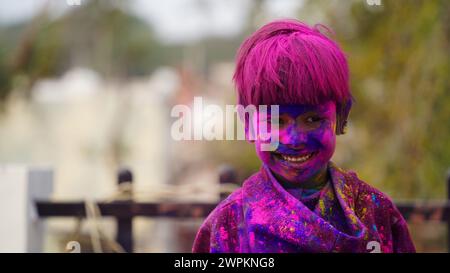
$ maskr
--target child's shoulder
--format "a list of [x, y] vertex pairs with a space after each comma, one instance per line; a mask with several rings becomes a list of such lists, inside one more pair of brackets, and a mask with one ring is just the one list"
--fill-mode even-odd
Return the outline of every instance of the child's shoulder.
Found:
[[217, 208], [220, 209], [225, 209], [229, 207], [234, 207], [232, 206], [238, 205], [242, 203], [242, 187], [240, 187], [235, 190], [227, 197], [218, 204]]
[[341, 173], [344, 174], [346, 187], [347, 187], [351, 190], [356, 202], [371, 203], [377, 208], [393, 208], [394, 204], [391, 198], [386, 194], [376, 188], [365, 181], [359, 178], [356, 172], [350, 170], [346, 171], [340, 169]]

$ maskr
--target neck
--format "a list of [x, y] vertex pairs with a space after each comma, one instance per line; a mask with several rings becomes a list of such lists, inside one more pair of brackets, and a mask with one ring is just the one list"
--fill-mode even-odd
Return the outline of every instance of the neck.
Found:
[[327, 166], [325, 166], [319, 171], [314, 175], [308, 179], [304, 181], [290, 181], [281, 176], [277, 174], [272, 172], [274, 176], [281, 185], [286, 189], [298, 188], [305, 189], [319, 189], [323, 187], [327, 182], [329, 178], [329, 176]]

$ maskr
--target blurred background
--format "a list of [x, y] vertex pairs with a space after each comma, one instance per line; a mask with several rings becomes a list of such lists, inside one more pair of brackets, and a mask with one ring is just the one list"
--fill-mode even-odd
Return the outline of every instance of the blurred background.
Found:
[[[193, 96], [201, 96], [206, 104], [235, 104], [236, 99], [232, 78], [236, 50], [245, 37], [270, 20], [281, 18], [295, 18], [311, 24], [321, 23], [329, 26], [348, 56], [351, 72], [351, 88], [356, 101], [351, 113], [348, 134], [338, 137], [337, 150], [333, 159], [339, 166], [356, 171], [361, 178], [389, 195], [395, 200], [444, 200], [447, 194], [446, 174], [450, 166], [450, 78], [450, 0], [383, 0], [377, 5], [365, 0], [224, 0], [178, 0], [164, 1], [142, 0], [116, 1], [102, 0], [30, 0], [12, 1], [0, 0], [0, 165], [45, 166], [53, 171], [52, 198], [58, 200], [102, 200], [112, 197], [117, 190], [116, 176], [118, 168], [126, 166], [133, 172], [136, 197], [143, 200], [174, 200], [190, 198], [206, 202], [217, 202], [218, 170], [225, 165], [235, 167], [240, 182], [259, 169], [260, 164], [251, 145], [243, 141], [174, 141], [170, 136], [172, 106], [176, 104], [192, 105]], [[194, 237], [202, 219], [186, 220], [136, 218], [134, 224], [135, 252], [164, 252], [189, 251]], [[42, 252], [63, 252], [68, 240], [87, 236], [89, 228], [78, 223], [76, 219], [46, 219]], [[409, 222], [418, 252], [447, 252], [447, 227], [440, 223], [417, 221]], [[106, 218], [100, 221], [107, 236], [114, 237], [115, 229], [114, 220]], [[81, 248], [90, 249], [89, 239]], [[10, 195], [6, 190], [1, 196]]]

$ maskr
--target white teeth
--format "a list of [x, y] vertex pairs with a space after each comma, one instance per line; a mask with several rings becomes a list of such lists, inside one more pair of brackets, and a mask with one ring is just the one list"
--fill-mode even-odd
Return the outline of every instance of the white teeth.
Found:
[[301, 157], [295, 157], [291, 156], [281, 155], [283, 159], [287, 161], [292, 162], [300, 163], [305, 161], [309, 159], [312, 155], [313, 154], [309, 154]]

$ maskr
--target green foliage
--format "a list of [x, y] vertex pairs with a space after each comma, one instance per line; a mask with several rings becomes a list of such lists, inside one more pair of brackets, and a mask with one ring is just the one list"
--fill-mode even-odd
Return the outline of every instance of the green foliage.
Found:
[[[446, 172], [450, 165], [450, 143], [447, 139], [450, 135], [450, 86], [448, 78], [450, 66], [449, 25], [450, 2], [446, 1], [385, 1], [381, 8], [371, 8], [360, 1], [350, 4], [351, 25], [355, 27], [351, 34], [339, 37], [339, 33], [348, 33], [345, 28], [348, 22], [344, 24], [341, 18], [330, 16], [330, 24], [338, 35], [338, 39], [348, 54], [350, 63], [352, 89], [356, 102], [351, 115], [352, 126], [355, 130], [354, 138], [367, 137], [363, 141], [354, 139], [353, 143], [364, 143], [349, 150], [354, 154], [344, 164], [356, 169], [363, 178], [385, 189], [394, 197], [409, 198], [413, 197], [430, 198], [445, 197]], [[345, 153], [345, 148], [339, 151]]]

